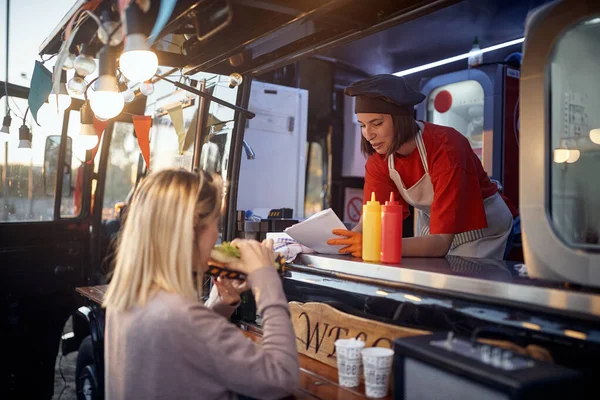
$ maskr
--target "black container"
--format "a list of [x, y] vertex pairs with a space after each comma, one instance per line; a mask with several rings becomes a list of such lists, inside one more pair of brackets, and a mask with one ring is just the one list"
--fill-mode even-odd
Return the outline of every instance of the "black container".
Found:
[[235, 321], [254, 322], [256, 319], [256, 305], [254, 297], [251, 291], [247, 291], [240, 295], [241, 299], [241, 303], [232, 315], [230, 320]]
[[284, 232], [285, 229], [289, 227], [298, 223], [298, 220], [294, 219], [269, 219], [269, 232]]

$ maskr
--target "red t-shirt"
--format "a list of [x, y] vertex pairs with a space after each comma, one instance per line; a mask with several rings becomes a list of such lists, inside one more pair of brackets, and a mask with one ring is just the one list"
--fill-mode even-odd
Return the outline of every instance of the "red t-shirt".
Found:
[[[433, 202], [431, 206], [430, 234], [454, 234], [487, 227], [487, 223], [483, 201], [497, 192], [497, 187], [490, 180], [479, 159], [472, 149], [467, 138], [453, 128], [425, 123], [422, 135], [427, 155], [427, 163], [434, 192]], [[408, 205], [401, 196], [396, 186], [389, 176], [388, 164], [385, 157], [376, 153], [369, 157], [366, 164], [364, 195], [364, 201], [370, 200], [372, 192], [375, 192], [377, 200], [383, 204], [389, 197], [391, 191], [404, 207], [404, 219], [409, 215]], [[394, 155], [395, 166], [406, 188], [410, 188], [420, 180], [425, 173], [418, 150], [416, 147], [411, 154], [405, 157]]]

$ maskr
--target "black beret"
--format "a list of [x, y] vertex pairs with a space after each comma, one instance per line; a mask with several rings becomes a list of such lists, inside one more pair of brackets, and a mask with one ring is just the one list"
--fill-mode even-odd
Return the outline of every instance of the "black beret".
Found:
[[425, 99], [425, 95], [409, 86], [406, 82], [404, 78], [389, 74], [379, 74], [354, 83], [345, 89], [345, 94], [349, 96], [364, 96], [372, 98], [376, 97], [380, 97], [399, 106], [408, 106], [413, 107], [421, 102]]

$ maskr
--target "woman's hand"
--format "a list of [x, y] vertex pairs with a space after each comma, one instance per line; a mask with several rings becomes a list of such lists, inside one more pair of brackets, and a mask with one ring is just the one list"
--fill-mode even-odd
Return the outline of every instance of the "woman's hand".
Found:
[[239, 280], [233, 280], [221, 277], [218, 278], [213, 278], [212, 280], [217, 289], [220, 298], [223, 303], [233, 306], [238, 304], [241, 300], [240, 295], [249, 289], [247, 283]]
[[261, 243], [251, 240], [245, 240], [235, 239], [232, 243], [240, 249], [240, 261], [231, 265], [234, 269], [244, 273], [247, 275], [256, 270], [265, 267], [272, 266], [276, 256], [272, 249], [273, 245], [273, 240], [266, 240]]
[[341, 245], [346, 246], [339, 250], [339, 253], [344, 254], [351, 254], [353, 257], [362, 258], [362, 234], [359, 232], [355, 232], [342, 229], [333, 229], [332, 234], [339, 236], [346, 237], [343, 239], [338, 238], [336, 239], [331, 239], [327, 241], [327, 245]]

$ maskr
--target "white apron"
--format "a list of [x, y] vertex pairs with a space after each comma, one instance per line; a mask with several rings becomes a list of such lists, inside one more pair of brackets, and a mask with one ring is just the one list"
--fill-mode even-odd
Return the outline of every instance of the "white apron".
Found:
[[[498, 259], [503, 259], [506, 243], [512, 228], [512, 215], [500, 194], [496, 193], [484, 200], [484, 204], [488, 228], [474, 230], [461, 233], [455, 235], [448, 254], [467, 257]], [[395, 170], [394, 159], [393, 155], [388, 158], [389, 175], [405, 201], [417, 210], [417, 218], [415, 226], [415, 236], [424, 236], [429, 235], [430, 215], [430, 209], [434, 196], [434, 191], [427, 164], [427, 152], [422, 137], [421, 129], [416, 136], [417, 148], [425, 173], [421, 179], [409, 189], [405, 187], [399, 173]]]

